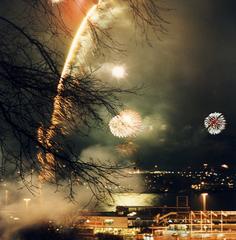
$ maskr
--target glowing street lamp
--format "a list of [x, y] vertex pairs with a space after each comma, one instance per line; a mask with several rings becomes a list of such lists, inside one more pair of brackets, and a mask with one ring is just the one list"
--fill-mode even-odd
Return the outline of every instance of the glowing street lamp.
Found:
[[9, 205], [8, 204], [8, 199], [9, 193], [8, 195], [9, 192], [6, 188], [5, 193], [5, 206]]
[[204, 211], [206, 211], [206, 198], [208, 195], [208, 193], [203, 193], [201, 194], [202, 198], [203, 210]]
[[29, 198], [24, 198], [23, 200], [25, 203], [26, 210], [27, 210], [29, 206], [29, 202], [32, 200]]

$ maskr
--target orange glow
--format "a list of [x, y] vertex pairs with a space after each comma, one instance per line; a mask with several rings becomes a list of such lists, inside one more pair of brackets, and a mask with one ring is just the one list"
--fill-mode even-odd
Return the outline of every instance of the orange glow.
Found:
[[63, 20], [64, 20], [66, 25], [73, 31], [71, 32], [75, 32], [78, 27], [78, 23], [80, 23], [92, 5], [97, 3], [97, 1], [93, 0], [64, 0], [64, 1], [59, 4], [61, 5], [57, 5], [57, 6], [62, 14]]
[[[51, 119], [51, 124], [47, 129], [39, 128], [38, 131], [38, 140], [46, 150], [46, 152], [38, 152], [38, 161], [41, 163], [42, 167], [39, 179], [42, 181], [48, 180], [53, 181], [55, 177], [55, 157], [53, 153], [55, 152], [53, 141], [54, 137], [60, 132], [62, 135], [66, 135], [71, 131], [71, 127], [66, 122], [70, 121], [70, 117], [74, 114], [69, 110], [73, 109], [73, 104], [70, 99], [64, 98], [62, 94], [66, 87], [64, 83], [69, 79], [65, 77], [69, 75], [74, 76], [74, 74], [83, 73], [86, 68], [87, 64], [86, 60], [89, 54], [93, 52], [97, 47], [91, 32], [91, 23], [96, 24], [101, 29], [108, 29], [109, 25], [114, 17], [114, 13], [118, 14], [120, 11], [114, 11], [113, 14], [107, 14], [109, 9], [115, 9], [115, 4], [107, 4], [111, 0], [101, 0], [97, 1], [91, 0], [87, 1], [81, 0], [64, 0], [61, 4], [57, 5], [61, 8], [64, 7], [67, 11], [71, 9], [76, 12], [77, 7], [79, 7], [80, 13], [78, 17], [81, 18], [80, 21], [75, 21], [80, 23], [70, 47], [61, 75], [57, 89], [57, 94], [54, 99], [54, 103]], [[132, 119], [126, 119], [129, 123]], [[70, 15], [73, 16], [72, 11]], [[75, 67], [73, 72], [73, 67]]]
[[[77, 50], [80, 42], [80, 38], [82, 34], [86, 31], [88, 20], [94, 13], [98, 5], [93, 4], [84, 18], [79, 27], [72, 42], [70, 49], [65, 62], [59, 83], [57, 87], [57, 95], [54, 99], [54, 107], [51, 119], [51, 126], [45, 131], [41, 128], [38, 129], [38, 139], [41, 144], [45, 146], [46, 149], [50, 149], [53, 147], [51, 141], [56, 134], [56, 128], [61, 125], [60, 129], [65, 135], [66, 129], [61, 126], [64, 121], [64, 110], [71, 107], [69, 102], [64, 101], [63, 108], [61, 104], [63, 99], [60, 94], [64, 89], [64, 78], [70, 70], [71, 65], [75, 58], [76, 54], [78, 54]], [[53, 171], [55, 164], [55, 157], [52, 153], [48, 152], [44, 154], [40, 151], [37, 156], [39, 161], [43, 167], [40, 173], [39, 180], [42, 181], [49, 180], [53, 180], [55, 176], [54, 175]]]

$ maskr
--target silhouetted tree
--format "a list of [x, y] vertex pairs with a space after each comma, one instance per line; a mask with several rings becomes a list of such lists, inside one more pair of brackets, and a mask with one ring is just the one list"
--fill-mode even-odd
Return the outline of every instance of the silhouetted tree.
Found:
[[[137, 89], [126, 90], [110, 86], [95, 77], [93, 73], [86, 71], [82, 73], [65, 75], [66, 83], [65, 90], [59, 95], [62, 99], [60, 107], [66, 127], [66, 132], [60, 127], [54, 128], [51, 121], [54, 100], [58, 93], [57, 87], [60, 80], [64, 57], [58, 46], [62, 46], [64, 34], [70, 35], [71, 31], [64, 21], [59, 7], [55, 7], [47, 0], [18, 0], [28, 10], [18, 16], [14, 16], [17, 20], [13, 21], [11, 13], [7, 12], [0, 16], [0, 121], [1, 175], [5, 177], [9, 176], [13, 178], [20, 177], [29, 188], [32, 186], [32, 175], [36, 173], [48, 172], [53, 175], [42, 179], [59, 185], [61, 180], [67, 180], [70, 191], [70, 196], [73, 197], [73, 185], [86, 182], [93, 193], [100, 201], [107, 194], [112, 192], [106, 185], [116, 185], [115, 177], [120, 174], [122, 166], [109, 162], [105, 163], [91, 158], [89, 162], [82, 161], [74, 150], [73, 144], [68, 137], [72, 131], [77, 131], [81, 134], [95, 126], [99, 126], [104, 122], [100, 111], [103, 109], [110, 114], [114, 115], [122, 104], [119, 99], [119, 95], [134, 93]], [[132, 14], [136, 26], [140, 28], [148, 41], [149, 29], [158, 34], [167, 30], [163, 26], [166, 22], [161, 16], [161, 11], [168, 9], [161, 8], [157, 0], [124, 0]], [[109, 34], [109, 29], [100, 29], [91, 21], [90, 25], [91, 31], [97, 46], [112, 48], [114, 41]], [[46, 142], [45, 138], [39, 136], [39, 131], [44, 137], [50, 129], [54, 135], [50, 138], [50, 142]], [[37, 156], [39, 152], [44, 160], [39, 164]], [[54, 158], [53, 165], [49, 162], [47, 156]]]

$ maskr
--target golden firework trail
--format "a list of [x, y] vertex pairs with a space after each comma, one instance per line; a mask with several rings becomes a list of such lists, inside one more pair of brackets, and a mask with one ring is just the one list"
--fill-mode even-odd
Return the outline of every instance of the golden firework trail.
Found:
[[114, 7], [114, 0], [99, 0], [97, 4], [93, 4], [84, 18], [77, 31], [73, 40], [68, 54], [65, 62], [59, 82], [57, 88], [57, 94], [54, 99], [53, 110], [51, 118], [51, 124], [49, 128], [45, 130], [42, 126], [38, 130], [38, 141], [45, 147], [46, 151], [39, 151], [37, 157], [42, 167], [39, 177], [40, 181], [49, 181], [54, 179], [55, 175], [54, 166], [55, 168], [55, 158], [54, 154], [47, 150], [53, 150], [53, 140], [59, 130], [62, 134], [67, 134], [67, 124], [65, 124], [65, 121], [67, 113], [67, 109], [71, 109], [72, 105], [69, 101], [67, 101], [63, 98], [62, 94], [64, 90], [65, 83], [67, 76], [72, 75], [79, 71], [82, 72], [86, 67], [86, 57], [92, 50], [97, 48], [94, 45], [93, 37], [91, 31], [91, 23], [96, 22], [96, 26], [100, 29], [106, 29], [111, 20], [114, 16], [114, 14], [108, 14], [107, 11], [108, 8]]

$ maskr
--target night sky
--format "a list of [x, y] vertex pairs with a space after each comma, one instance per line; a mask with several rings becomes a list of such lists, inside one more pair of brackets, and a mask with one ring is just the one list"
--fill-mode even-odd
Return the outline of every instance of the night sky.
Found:
[[[236, 142], [236, 129], [235, 94], [236, 84], [235, 80], [236, 72], [235, 38], [236, 34], [236, 17], [235, 13], [236, 7], [235, 1], [198, 1], [194, 0], [186, 1], [167, 1], [165, 5], [174, 10], [163, 14], [165, 19], [170, 22], [166, 26], [168, 33], [159, 35], [161, 40], [152, 37], [152, 47], [148, 46], [134, 34], [133, 27], [126, 18], [122, 24], [118, 35], [122, 43], [126, 42], [127, 54], [113, 60], [114, 64], [124, 64], [127, 70], [128, 76], [123, 80], [119, 81], [118, 86], [130, 86], [144, 83], [145, 87], [141, 92], [141, 96], [129, 96], [124, 99], [125, 106], [140, 112], [144, 120], [145, 131], [133, 140], [139, 147], [137, 154], [133, 157], [137, 165], [146, 168], [152, 168], [155, 164], [162, 168], [172, 168], [179, 169], [190, 166], [197, 167], [207, 162], [212, 167], [225, 163], [232, 167], [236, 166], [236, 156], [235, 152]], [[219, 135], [213, 136], [208, 134], [203, 125], [204, 119], [210, 112], [223, 112], [227, 122], [227, 128]], [[90, 145], [111, 146], [125, 141], [118, 140], [110, 134], [108, 129], [101, 131], [93, 131], [86, 143]], [[105, 78], [109, 79], [109, 62], [104, 65], [101, 64]], [[108, 56], [107, 62], [111, 61]]]
[[[180, 169], [189, 166], [196, 167], [206, 163], [212, 166], [219, 166], [224, 163], [229, 164], [230, 167], [236, 167], [236, 116], [235, 107], [236, 97], [235, 93], [236, 85], [236, 46], [236, 2], [232, 0], [168, 0], [164, 5], [173, 10], [163, 13], [163, 17], [170, 23], [165, 25], [168, 31], [166, 34], [159, 34], [160, 40], [150, 34], [152, 47], [145, 42], [140, 31], [135, 31], [131, 19], [126, 14], [114, 24], [113, 36], [127, 49], [126, 54], [113, 55], [109, 53], [93, 62], [94, 66], [100, 66], [97, 75], [101, 78], [117, 86], [128, 88], [145, 84], [138, 94], [122, 97], [125, 107], [139, 112], [143, 119], [145, 130], [136, 137], [129, 140], [138, 145], [138, 151], [134, 156], [126, 157], [118, 160], [125, 162], [135, 162], [136, 166], [143, 168], [152, 168], [155, 164], [163, 169], [168, 168]], [[83, 151], [82, 154], [94, 154], [102, 157], [105, 155], [111, 157], [116, 155], [115, 145], [126, 142], [111, 135], [109, 129], [106, 125], [103, 129], [92, 129], [87, 137], [74, 136], [78, 143], [78, 151]], [[219, 135], [213, 136], [208, 134], [203, 125], [204, 118], [211, 112], [222, 112], [227, 120], [227, 128]], [[123, 64], [127, 72], [126, 78], [118, 81], [112, 78], [110, 73], [111, 65]], [[0, 1], [0, 12], [2, 13], [6, 7], [10, 11], [13, 6], [6, 5], [8, 1]], [[109, 122], [109, 116], [105, 121]], [[16, 11], [14, 4], [14, 15]]]

